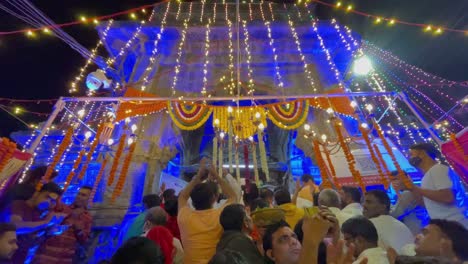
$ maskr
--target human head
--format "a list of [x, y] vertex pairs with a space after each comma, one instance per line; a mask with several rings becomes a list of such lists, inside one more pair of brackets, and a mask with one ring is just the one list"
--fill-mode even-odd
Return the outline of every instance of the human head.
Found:
[[341, 231], [344, 237], [347, 246], [349, 247], [351, 243], [354, 244], [355, 248], [354, 256], [357, 257], [365, 250], [369, 248], [373, 248], [378, 246], [378, 234], [376, 229], [374, 225], [371, 221], [364, 217], [360, 216], [356, 216], [349, 219], [342, 224]]
[[312, 176], [307, 174], [305, 174], [301, 176], [300, 181], [304, 184], [315, 184], [314, 180]]
[[[318, 250], [318, 263], [327, 263], [326, 252], [326, 245], [323, 241], [321, 242], [320, 242]], [[298, 221], [298, 222], [294, 228], [294, 232], [296, 235], [301, 244], [302, 244], [304, 236], [304, 234], [302, 228], [303, 223], [304, 219], [302, 217], [302, 219]]]
[[[48, 168], [48, 166], [39, 166], [26, 172], [26, 176], [24, 182], [29, 183], [35, 185], [40, 182], [43, 177], [46, 173]], [[57, 171], [53, 170], [50, 176], [50, 180], [52, 180], [58, 175]]]
[[167, 264], [172, 264], [173, 262], [173, 255], [174, 249], [173, 240], [174, 238], [170, 231], [166, 227], [162, 226], [155, 226], [147, 233], [147, 237], [159, 246], [164, 256], [164, 263]]
[[248, 185], [249, 187], [248, 193], [247, 190], [247, 185], [243, 187], [244, 194], [243, 195], [243, 201], [246, 206], [250, 206], [251, 202], [259, 197], [259, 192], [258, 188], [255, 183], [251, 183]]
[[16, 227], [14, 224], [8, 223], [0, 222], [0, 260], [10, 260], [18, 248], [17, 241], [16, 231]]
[[436, 147], [429, 143], [419, 143], [411, 146], [409, 151], [410, 155], [409, 162], [412, 166], [417, 167], [422, 167], [420, 166], [426, 164], [429, 162], [433, 162], [439, 155], [440, 154]]
[[341, 202], [339, 194], [335, 190], [331, 189], [324, 189], [319, 193], [318, 202], [319, 206], [322, 206], [340, 208], [341, 206]]
[[296, 235], [293, 231], [285, 221], [281, 221], [277, 223], [272, 225], [267, 228], [263, 237], [263, 246], [266, 256], [277, 264], [290, 264], [298, 263], [301, 251], [301, 245]]
[[147, 210], [145, 217], [144, 231], [148, 231], [151, 229], [156, 226], [162, 226], [166, 225], [168, 216], [165, 210], [158, 206], [159, 207], [153, 207]]
[[160, 206], [161, 204], [161, 200], [159, 196], [155, 194], [150, 194], [144, 196], [142, 201], [144, 206], [146, 210], [150, 208]]
[[352, 203], [361, 203], [362, 195], [362, 194], [359, 188], [350, 186], [343, 186], [340, 192], [342, 204], [344, 206], [346, 206]]
[[274, 192], [268, 188], [264, 187], [265, 188], [261, 188], [259, 194], [260, 192], [259, 197], [265, 200], [271, 205], [273, 204], [274, 196]]
[[437, 219], [433, 219], [429, 223], [422, 231], [422, 233], [416, 236], [416, 245], [415, 250], [417, 255], [422, 256], [446, 256], [451, 258], [455, 257], [460, 261], [468, 261], [468, 252], [467, 248], [468, 242], [468, 230], [458, 223], [459, 222]]
[[74, 205], [78, 207], [83, 208], [87, 207], [90, 197], [93, 187], [89, 186], [82, 186], [78, 192], [78, 193], [76, 196], [74, 203]]
[[111, 264], [164, 264], [164, 256], [159, 246], [151, 240], [145, 237], [133, 237], [126, 241], [116, 252], [112, 257]]
[[387, 215], [390, 210], [390, 200], [386, 192], [381, 190], [373, 190], [365, 193], [365, 199], [363, 205], [363, 214], [366, 218], [370, 219], [382, 215]]
[[221, 213], [220, 218], [220, 223], [224, 230], [225, 231], [237, 231], [241, 232], [250, 233], [253, 229], [253, 224], [252, 220], [245, 210], [244, 206], [237, 204], [232, 204], [225, 207]]
[[275, 201], [278, 206], [283, 204], [290, 203], [291, 203], [291, 196], [288, 190], [284, 188], [280, 188], [282, 189], [277, 190], [274, 194]]
[[217, 252], [208, 263], [209, 264], [223, 264], [227, 263], [234, 264], [246, 264], [248, 263], [242, 255], [242, 253], [235, 251], [227, 249], [224, 249], [224, 250]]
[[162, 195], [163, 198], [165, 203], [170, 200], [172, 200], [177, 199], [176, 192], [174, 189], [168, 189], [164, 191]]
[[44, 211], [48, 210], [54, 206], [55, 206], [57, 199], [62, 195], [63, 191], [60, 186], [53, 182], [49, 182], [49, 183], [44, 184], [39, 192], [36, 191], [30, 200], [33, 206], [39, 210]]
[[218, 188], [216, 184], [212, 182], [202, 182], [204, 183], [199, 183], [195, 186], [191, 192], [190, 196], [193, 205], [196, 210], [204, 210], [212, 208], [214, 204], [217, 200], [218, 194]]
[[254, 200], [250, 203], [250, 211], [253, 212], [258, 209], [267, 208], [271, 207], [270, 206], [269, 203], [265, 200], [261, 198], [258, 198]]
[[173, 217], [177, 216], [178, 210], [178, 200], [176, 199], [171, 199], [173, 200], [169, 200], [164, 204], [164, 208], [168, 215]]

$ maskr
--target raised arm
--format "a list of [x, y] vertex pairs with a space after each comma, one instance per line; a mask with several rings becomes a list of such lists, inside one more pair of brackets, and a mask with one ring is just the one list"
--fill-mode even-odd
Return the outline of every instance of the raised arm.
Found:
[[193, 189], [197, 184], [201, 182], [201, 178], [204, 173], [207, 169], [206, 166], [207, 162], [206, 158], [203, 158], [200, 163], [200, 167], [197, 173], [192, 179], [186, 187], [179, 193], [178, 202], [178, 210], [188, 205], [188, 199], [190, 198], [190, 194]]
[[227, 197], [226, 205], [228, 204], [237, 203], [237, 197], [236, 193], [229, 183], [225, 180], [218, 174], [217, 170], [214, 166], [210, 166], [209, 171], [209, 175], [211, 179], [216, 181], [220, 186], [222, 191]]

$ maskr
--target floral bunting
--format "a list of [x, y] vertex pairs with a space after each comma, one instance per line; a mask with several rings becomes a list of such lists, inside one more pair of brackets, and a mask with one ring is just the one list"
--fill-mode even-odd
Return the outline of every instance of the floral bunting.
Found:
[[167, 102], [168, 111], [173, 121], [180, 129], [187, 130], [194, 130], [202, 126], [207, 120], [210, 116], [212, 112], [212, 108], [205, 105], [199, 104], [195, 104], [179, 102]]
[[290, 130], [295, 129], [303, 124], [307, 117], [309, 108], [309, 100], [295, 100], [295, 101], [279, 104], [275, 104], [266, 108], [269, 110], [268, 116], [271, 121], [280, 128]]
[[267, 126], [266, 115], [264, 108], [246, 107], [235, 107], [232, 113], [228, 113], [228, 107], [213, 107], [213, 118], [214, 120], [218, 119], [220, 123], [219, 124], [219, 129], [223, 131], [229, 131], [229, 122], [232, 122], [232, 128], [234, 135], [238, 137], [240, 140], [244, 140], [254, 135], [257, 131], [258, 126], [261, 122], [265, 128]]

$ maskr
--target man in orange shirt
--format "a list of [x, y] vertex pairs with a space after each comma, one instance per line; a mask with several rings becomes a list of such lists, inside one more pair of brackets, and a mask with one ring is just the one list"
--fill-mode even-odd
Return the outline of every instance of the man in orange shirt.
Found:
[[[180, 192], [178, 200], [179, 207], [178, 220], [182, 241], [185, 250], [184, 263], [197, 264], [197, 263], [204, 264], [208, 263], [215, 253], [217, 244], [223, 232], [223, 229], [219, 222], [220, 215], [225, 206], [236, 202], [236, 193], [225, 180], [218, 175], [217, 170], [213, 166], [207, 167], [207, 159], [202, 159], [198, 173], [193, 178], [191, 182]], [[221, 208], [212, 208], [218, 198], [218, 189], [217, 184], [219, 184], [223, 193], [227, 196], [227, 201]], [[195, 210], [189, 207], [188, 202], [189, 197]], [[202, 182], [208, 174], [210, 180], [206, 182]]]
[[301, 176], [301, 181], [303, 185], [301, 190], [299, 191], [298, 198], [302, 198], [306, 202], [305, 206], [300, 206], [303, 207], [309, 207], [313, 206], [314, 202], [313, 195], [320, 192], [319, 187], [316, 185], [312, 176], [307, 174], [305, 174]]

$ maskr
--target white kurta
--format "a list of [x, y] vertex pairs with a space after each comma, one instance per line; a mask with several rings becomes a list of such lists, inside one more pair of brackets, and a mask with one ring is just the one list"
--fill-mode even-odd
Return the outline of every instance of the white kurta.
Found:
[[357, 216], [361, 216], [363, 215], [362, 211], [363, 211], [362, 205], [358, 203], [352, 203], [350, 204], [349, 204], [341, 210], [342, 212], [352, 216], [352, 217]]
[[359, 256], [358, 259], [352, 264], [360, 264], [363, 259], [367, 257], [367, 263], [372, 264], [389, 264], [388, 258], [385, 250], [379, 247], [375, 247], [377, 248], [372, 248], [364, 250]]
[[377, 230], [379, 238], [379, 246], [385, 249], [391, 247], [397, 251], [400, 254], [403, 247], [408, 244], [414, 243], [414, 238], [412, 233], [407, 226], [398, 220], [389, 215], [381, 215], [369, 220], [373, 223]]

